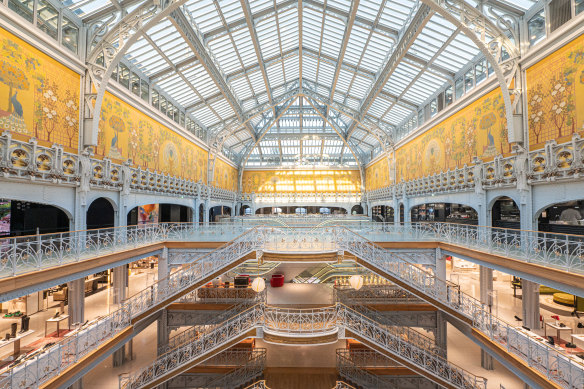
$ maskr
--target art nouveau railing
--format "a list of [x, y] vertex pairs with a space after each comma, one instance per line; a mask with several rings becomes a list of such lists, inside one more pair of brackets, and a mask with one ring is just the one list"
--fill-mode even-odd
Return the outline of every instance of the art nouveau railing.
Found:
[[[146, 245], [168, 241], [229, 241], [254, 226], [238, 222], [206, 225], [187, 223], [165, 223], [141, 226], [132, 226], [0, 239], [0, 279], [80, 261], [102, 255], [128, 250]], [[365, 222], [354, 222], [350, 228], [373, 241], [437, 241], [456, 244], [472, 249], [495, 254], [527, 262], [571, 272], [584, 273], [584, 236], [564, 235], [541, 232], [445, 223], [418, 223], [392, 224]], [[288, 229], [274, 226], [278, 233], [271, 234], [267, 250], [308, 251], [335, 250], [334, 243], [325, 231], [334, 227], [306, 227], [298, 226]]]
[[[168, 343], [159, 347], [158, 353], [163, 354], [184, 344], [191, 341], [196, 338], [198, 334], [209, 330], [216, 327], [232, 316], [233, 316], [259, 303], [266, 303], [267, 289], [259, 293], [251, 291], [254, 294], [253, 298], [248, 298], [244, 299], [227, 310], [218, 312], [217, 315], [212, 316], [212, 320], [208, 323], [203, 325], [195, 325], [175, 334], [169, 338]], [[249, 289], [243, 289], [241, 290], [252, 291]], [[216, 290], [221, 288], [212, 288]]]
[[168, 388], [190, 388], [227, 389], [238, 388], [247, 383], [251, 382], [261, 376], [265, 367], [266, 355], [266, 348], [254, 348], [253, 350], [247, 349], [229, 349], [220, 353], [208, 360], [202, 363], [201, 366], [210, 366], [215, 367], [222, 366], [234, 369], [233, 370], [218, 377], [198, 374], [183, 374], [174, 378], [168, 382]]
[[421, 223], [391, 224], [381, 223], [362, 224], [351, 228], [373, 241], [436, 241], [455, 244], [476, 250], [495, 254], [548, 267], [552, 267], [566, 271], [584, 273], [584, 236], [551, 233], [535, 231], [510, 229], [449, 223], [425, 222]]
[[339, 249], [345, 250], [367, 262], [420, 292], [420, 297], [430, 302], [439, 302], [472, 321], [472, 326], [482, 332], [494, 342], [521, 359], [529, 366], [543, 374], [546, 378], [566, 388], [582, 388], [584, 384], [584, 365], [578, 361], [534, 338], [528, 336], [513, 326], [492, 315], [484, 304], [460, 291], [459, 285], [437, 278], [431, 273], [400, 258], [399, 254], [385, 250], [346, 228], [337, 228], [332, 231], [334, 240], [339, 244]]
[[204, 225], [189, 223], [162, 223], [136, 226], [128, 226], [90, 230], [26, 236], [0, 239], [0, 278], [14, 276], [81, 261], [98, 256], [119, 252], [166, 241], [217, 241], [222, 242], [229, 241], [249, 230], [249, 226], [222, 224], [224, 223]]
[[0, 389], [17, 388], [35, 388], [42, 383], [57, 375], [99, 347], [106, 341], [118, 334], [124, 329], [130, 327], [132, 319], [152, 308], [169, 301], [172, 297], [248, 254], [257, 248], [264, 246], [265, 239], [263, 232], [259, 228], [254, 228], [222, 247], [200, 258], [196, 261], [165, 278], [158, 281], [125, 301], [118, 310], [85, 326], [33, 358], [22, 363], [4, 372], [0, 372]]
[[271, 389], [267, 386], [266, 385], [265, 380], [261, 380], [245, 388], [246, 389]]
[[[489, 314], [483, 305], [460, 292], [456, 285], [441, 280], [400, 258], [399, 254], [393, 253], [374, 245], [369, 241], [345, 228], [306, 229], [299, 235], [298, 229], [291, 230], [271, 227], [265, 228], [256, 227], [224, 246], [137, 294], [131, 298], [117, 311], [88, 325], [42, 353], [0, 375], [0, 388], [17, 387], [33, 387], [58, 374], [128, 326], [131, 319], [150, 309], [171, 299], [174, 295], [255, 250], [267, 250], [320, 251], [324, 250], [347, 251], [399, 279], [421, 292], [420, 297], [442, 303], [472, 320], [474, 326], [512, 353], [524, 359], [528, 365], [540, 371], [547, 377], [565, 387], [580, 388], [584, 381], [582, 364], [538, 341], [527, 336], [510, 325]], [[152, 228], [144, 239], [165, 239], [163, 233], [175, 239], [189, 239], [190, 229], [171, 224]], [[401, 228], [402, 235], [411, 234], [434, 236], [437, 232], [428, 225], [411, 226]], [[111, 245], [106, 249], [115, 252], [115, 245]], [[136, 235], [141, 237], [145, 232]]]
[[305, 336], [320, 336], [336, 332], [341, 328], [348, 329], [397, 357], [409, 361], [431, 376], [458, 388], [486, 389], [486, 380], [475, 376], [434, 353], [418, 347], [406, 338], [395, 334], [373, 319], [343, 304], [327, 307], [311, 309], [289, 309], [259, 304], [230, 318], [221, 324], [199, 333], [189, 342], [184, 343], [162, 355], [151, 365], [133, 375], [127, 377], [122, 383], [121, 389], [138, 389], [159, 378], [171, 375], [173, 371], [201, 357], [226, 344], [231, 340], [244, 334], [254, 328], [261, 328], [264, 332], [293, 337]]
[[396, 285], [365, 285], [361, 289], [356, 290], [350, 287], [334, 286], [333, 293], [334, 300], [348, 305], [357, 304], [416, 304], [425, 303], [425, 301], [406, 291]]
[[[364, 369], [355, 361], [353, 361], [353, 351], [349, 351], [346, 349], [336, 349], [336, 364], [337, 370], [340, 376], [358, 385], [363, 388], [368, 389], [394, 388], [399, 389], [395, 384], [376, 375], [371, 373]], [[391, 363], [384, 366], [385, 367], [393, 366], [395, 363], [386, 358], [384, 360]], [[373, 352], [375, 355], [381, 355], [377, 353]]]
[[158, 357], [156, 361], [151, 365], [127, 377], [120, 381], [120, 388], [125, 389], [136, 389], [144, 386], [159, 378], [164, 376], [174, 371], [178, 368], [195, 360], [209, 354], [232, 341], [233, 339], [243, 335], [249, 331], [255, 328], [262, 318], [263, 313], [260, 304], [253, 307], [230, 318], [218, 326], [200, 334], [191, 341], [172, 350]]

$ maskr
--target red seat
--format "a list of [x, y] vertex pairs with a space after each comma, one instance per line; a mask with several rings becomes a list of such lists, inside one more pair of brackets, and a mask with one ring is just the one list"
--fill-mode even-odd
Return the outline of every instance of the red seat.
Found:
[[270, 280], [270, 286], [273, 287], [282, 287], [284, 284], [284, 275], [282, 274], [273, 274]]

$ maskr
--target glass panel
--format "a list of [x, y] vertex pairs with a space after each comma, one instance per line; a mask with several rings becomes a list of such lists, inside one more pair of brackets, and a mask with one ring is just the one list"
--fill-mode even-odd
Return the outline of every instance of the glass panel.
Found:
[[167, 106], [166, 98], [165, 97], [161, 95], [160, 98], [160, 111], [161, 111], [165, 114], [166, 114]]
[[418, 125], [421, 126], [424, 122], [424, 110], [420, 110], [418, 113]]
[[57, 10], [50, 4], [43, 0], [38, 0], [37, 19], [37, 25], [42, 31], [46, 33], [54, 39], [57, 39], [58, 35], [58, 23], [59, 15]]
[[584, 0], [575, 0], [575, 11], [576, 15], [577, 15], [584, 11]]
[[528, 21], [528, 31], [530, 46], [532, 46], [538, 42], [546, 36], [545, 23], [545, 10], [543, 9], [536, 14]]
[[140, 95], [140, 79], [138, 75], [132, 72], [131, 75], [131, 91], [136, 95]]
[[438, 112], [437, 101], [436, 99], [433, 99], [430, 104], [430, 113], [431, 117], [435, 116], [437, 113]]
[[8, 5], [9, 8], [30, 22], [33, 22], [33, 14], [34, 0], [9, 0]]
[[149, 85], [146, 81], [142, 80], [141, 81], [141, 97], [144, 101], [148, 101], [149, 91]]
[[475, 65], [476, 84], [478, 85], [481, 82], [486, 79], [487, 75], [487, 67], [486, 60], [484, 60]]
[[448, 86], [450, 87], [447, 87], [444, 93], [445, 102], [445, 106], [449, 106], [453, 101], [453, 90], [452, 86]]
[[154, 88], [152, 91], [152, 98], [151, 105], [158, 109], [159, 107], [159, 94]]
[[185, 115], [181, 110], [180, 115], [180, 119], [179, 124], [182, 126], [186, 125], [185, 124]]
[[467, 71], [464, 78], [465, 90], [466, 91], [468, 92], [470, 90], [474, 87], [474, 69], [471, 68], [469, 71]]
[[464, 93], [464, 86], [462, 78], [459, 79], [455, 81], [455, 93], [456, 99], [459, 99]]
[[167, 113], [166, 111], [167, 117], [168, 117], [172, 119], [173, 117], [174, 110], [174, 106], [169, 102], [167, 102]]
[[123, 86], [127, 88], [129, 88], [130, 76], [130, 72], [129, 68], [125, 65], [123, 64], [119, 64], [119, 83]]
[[62, 44], [67, 48], [76, 54], [78, 51], [79, 28], [72, 22], [65, 17], [63, 17], [62, 22]]

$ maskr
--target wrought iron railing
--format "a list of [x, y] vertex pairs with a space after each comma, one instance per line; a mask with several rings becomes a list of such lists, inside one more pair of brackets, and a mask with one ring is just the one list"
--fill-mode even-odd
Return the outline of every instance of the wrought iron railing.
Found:
[[335, 387], [332, 389], [356, 389], [356, 388], [343, 381], [336, 381]]
[[270, 389], [266, 384], [265, 380], [261, 380], [257, 382], [256, 382], [245, 388], [246, 389]]
[[[336, 352], [336, 364], [337, 370], [340, 376], [356, 384], [360, 387], [370, 389], [392, 388], [399, 389], [395, 384], [377, 375], [371, 373], [364, 369], [355, 361], [353, 361], [353, 355], [354, 351], [349, 351], [345, 349], [338, 349]], [[395, 362], [390, 361], [391, 364], [383, 367], [387, 367], [395, 365]], [[372, 352], [375, 354], [380, 355], [379, 353]], [[388, 357], [384, 359], [388, 362]], [[370, 350], [362, 350], [366, 352]], [[372, 354], [367, 356], [372, 357]]]
[[[159, 307], [178, 293], [256, 250], [329, 251], [347, 251], [417, 290], [422, 298], [431, 302], [439, 302], [471, 320], [474, 327], [551, 380], [567, 388], [581, 388], [584, 384], [584, 366], [578, 361], [540, 341], [529, 336], [490, 314], [484, 305], [461, 292], [457, 285], [439, 279], [402, 258], [399, 253], [386, 250], [344, 227], [293, 229], [270, 227], [255, 227], [228, 244], [154, 284], [126, 301], [119, 310], [88, 325], [34, 357], [0, 374], [0, 388], [17, 387], [35, 387], [73, 364], [130, 325], [130, 320], [147, 311]], [[445, 240], [478, 247], [482, 237], [497, 236], [498, 245], [488, 246], [482, 250], [500, 250], [510, 253], [526, 253], [539, 247], [547, 252], [539, 257], [550, 259], [552, 265], [565, 263], [566, 258], [572, 258], [571, 264], [580, 263], [581, 237], [567, 236], [563, 246], [555, 238], [543, 239], [540, 246], [524, 244], [532, 232], [434, 223], [417, 223], [402, 226], [380, 225], [370, 228], [394, 239]], [[57, 242], [41, 237], [40, 247], [26, 241], [20, 253], [27, 252], [29, 257], [47, 266], [51, 258], [78, 258], [79, 253], [113, 252], [130, 246], [117, 243], [132, 244], [137, 247], [147, 242], [170, 240], [192, 240], [195, 224], [161, 224], [147, 228], [120, 228], [101, 235], [99, 230], [89, 234], [78, 233]], [[94, 243], [98, 250], [77, 250], [79, 241]], [[7, 245], [11, 251], [20, 244]]]
[[366, 285], [357, 291], [351, 287], [335, 286], [333, 290], [333, 294], [334, 300], [350, 305], [355, 303], [362, 304], [417, 304], [426, 303], [425, 301], [414, 295], [395, 285]]
[[433, 274], [426, 270], [402, 259], [398, 253], [388, 251], [357, 234], [345, 228], [337, 228], [332, 231], [334, 241], [339, 244], [339, 248], [347, 251], [414, 289], [420, 292], [420, 297], [430, 302], [437, 302], [447, 307], [469, 319], [473, 326], [484, 334], [493, 342], [501, 346], [509, 353], [513, 354], [523, 360], [527, 365], [543, 374], [546, 378], [566, 388], [580, 388], [584, 386], [584, 365], [579, 361], [535, 338], [528, 335], [490, 313], [488, 307], [472, 297], [462, 292], [458, 285], [438, 278]]
[[428, 349], [420, 348], [408, 338], [395, 333], [374, 319], [343, 304], [313, 309], [289, 309], [258, 304], [253, 307], [230, 318], [221, 324], [204, 329], [188, 341], [160, 356], [153, 364], [134, 374], [126, 377], [121, 383], [121, 389], [136, 389], [162, 377], [170, 378], [172, 372], [189, 363], [210, 353], [226, 344], [231, 340], [238, 337], [255, 328], [260, 328], [266, 333], [271, 333], [283, 336], [320, 336], [336, 332], [341, 328], [347, 329], [398, 358], [408, 361], [417, 366], [430, 377], [437, 378], [458, 388], [486, 389], [486, 381], [449, 362], [443, 357]]
[[[228, 241], [255, 226], [251, 224], [235, 222], [204, 225], [189, 223], [165, 223], [140, 226], [129, 226], [92, 230], [26, 236], [0, 239], [0, 278], [10, 277], [85, 260], [98, 256], [167, 241]], [[397, 224], [366, 222], [355, 222], [350, 225], [350, 229], [368, 237], [371, 241], [435, 241], [460, 245], [470, 249], [491, 253], [518, 260], [571, 272], [584, 273], [584, 236], [447, 223], [413, 223]], [[270, 235], [265, 250], [326, 251], [335, 250], [335, 244], [325, 231], [334, 227], [308, 227], [296, 226], [288, 229], [284, 226], [273, 226], [275, 233]]]
[[0, 372], [0, 389], [17, 388], [35, 388], [42, 383], [57, 375], [99, 347], [106, 341], [130, 326], [133, 319], [151, 309], [171, 301], [172, 297], [243, 257], [259, 247], [263, 247], [265, 240], [263, 232], [259, 228], [254, 228], [218, 249], [208, 254], [153, 284], [125, 301], [118, 310], [83, 327], [44, 351], [4, 372]]

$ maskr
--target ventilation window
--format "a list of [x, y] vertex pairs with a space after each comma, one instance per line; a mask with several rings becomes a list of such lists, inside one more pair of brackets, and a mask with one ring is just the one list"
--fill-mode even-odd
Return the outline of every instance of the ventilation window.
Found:
[[549, 6], [550, 18], [550, 32], [553, 32], [564, 24], [571, 19], [571, 0], [552, 0]]

